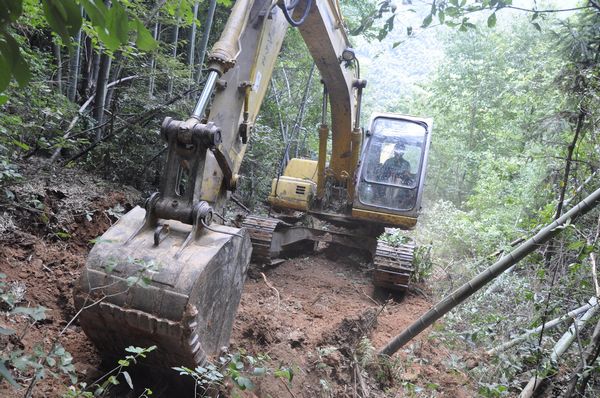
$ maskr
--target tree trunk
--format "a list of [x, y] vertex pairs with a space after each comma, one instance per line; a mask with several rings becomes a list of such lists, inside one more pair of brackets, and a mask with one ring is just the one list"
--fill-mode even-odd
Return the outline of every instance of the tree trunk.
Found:
[[58, 44], [58, 39], [55, 39], [54, 42], [53, 46], [57, 69], [56, 70], [56, 83], [57, 91], [62, 94], [62, 63], [61, 48], [59, 42]]
[[559, 317], [547, 322], [532, 330], [527, 331], [523, 334], [490, 350], [486, 351], [486, 355], [495, 355], [502, 351], [506, 350], [526, 340], [536, 334], [540, 333], [542, 330], [547, 331], [557, 326], [566, 321], [571, 321], [580, 314], [586, 311], [594, 305], [598, 305], [596, 298], [592, 297], [588, 303], [563, 315], [564, 316]]
[[[150, 68], [150, 74], [148, 88], [148, 92], [149, 98], [152, 98], [154, 94], [155, 82], [156, 59], [156, 57], [153, 53], [151, 57]], [[157, 21], [154, 26], [153, 38], [157, 41], [159, 40], [160, 32], [160, 25]]]
[[[117, 63], [117, 67], [113, 69], [112, 75], [109, 81], [118, 81], [120, 77], [121, 73], [123, 69], [123, 56], [121, 52], [116, 55], [115, 59]], [[114, 85], [112, 86], [107, 86], [107, 94], [105, 104], [106, 108], [112, 108], [112, 101], [114, 93], [115, 87]]]
[[190, 82], [188, 88], [190, 87], [194, 79], [194, 66], [196, 46], [196, 33], [197, 29], [196, 22], [198, 14], [199, 1], [195, 1], [193, 8], [193, 20], [191, 28], [189, 33], [188, 40], [188, 65], [190, 72]]
[[80, 83], [79, 92], [81, 98], [86, 98], [90, 96], [92, 84], [93, 84], [92, 80], [93, 64], [95, 58], [95, 54], [92, 48], [91, 38], [85, 36], [83, 43], [84, 48], [82, 50], [83, 56], [82, 75], [82, 82]]
[[92, 61], [90, 77], [90, 81], [88, 82], [87, 93], [89, 95], [94, 92], [96, 92], [97, 82], [98, 82], [98, 78], [100, 67], [101, 56], [101, 52], [94, 52], [93, 54]]
[[[559, 194], [559, 197], [554, 218], [556, 220], [561, 216], [565, 198], [565, 194], [567, 189], [570, 176], [570, 171], [573, 158], [573, 153], [584, 123], [587, 112], [582, 108], [580, 108], [574, 135], [571, 143], [568, 148], [564, 173]], [[549, 268], [554, 252], [556, 249], [556, 244], [554, 240], [550, 240], [547, 246], [545, 256], [544, 256], [546, 268]]]
[[[77, 89], [79, 73], [80, 65], [80, 51], [81, 43], [82, 29], [80, 28], [77, 34], [74, 39], [74, 47], [71, 52], [71, 56], [69, 62], [69, 74], [67, 94], [68, 99], [72, 102], [75, 102], [76, 98]], [[80, 8], [81, 15], [83, 16], [83, 8]]]
[[[300, 134], [302, 127], [309, 93], [315, 68], [315, 64], [313, 61], [307, 80], [297, 120], [297, 133], [295, 134]], [[300, 149], [304, 147], [306, 140], [307, 140], [308, 130], [303, 137], [302, 142], [296, 146], [295, 157], [299, 156]]]
[[[584, 396], [587, 385], [592, 374], [594, 364], [600, 353], [600, 319], [596, 325], [590, 342], [585, 352], [585, 359], [573, 373], [573, 377], [569, 386], [564, 395], [565, 398], [576, 397], [580, 397]], [[574, 393], [577, 388], [577, 394]]]
[[[107, 54], [103, 52], [100, 58], [100, 63], [98, 77], [96, 84], [96, 91], [94, 104], [95, 106], [93, 115], [98, 126], [102, 125], [104, 121], [104, 114], [106, 102], [107, 88], [108, 80], [110, 73], [112, 59]], [[96, 133], [95, 141], [99, 141], [102, 137], [104, 129], [103, 128], [99, 128]]]
[[202, 77], [202, 70], [207, 48], [211, 29], [214, 18], [216, 7], [216, 0], [210, 0], [209, 7], [205, 23], [201, 44], [199, 49], [198, 64], [198, 69], [197, 73], [196, 82], [199, 83]]
[[[283, 143], [286, 148], [289, 146], [288, 130], [288, 126], [284, 123], [283, 116], [281, 111], [281, 107], [279, 95], [275, 82], [275, 81], [272, 77], [270, 87], [272, 88], [277, 107], [278, 117]], [[287, 156], [287, 150], [284, 155], [284, 159], [282, 160], [286, 165], [290, 159]]]
[[[581, 318], [576, 320], [563, 335], [553, 348], [550, 359], [543, 368], [548, 369], [553, 369], [559, 358], [564, 354], [575, 339], [581, 329], [594, 315], [598, 308], [596, 301], [596, 305], [591, 307]], [[531, 398], [535, 393], [538, 388], [543, 382], [556, 374], [556, 371], [549, 372], [549, 376], [539, 376], [536, 369], [536, 373], [530, 380], [519, 396], [519, 398]]]
[[[180, 22], [178, 17], [174, 28], [173, 35], [172, 46], [173, 44], [172, 54], [172, 56], [175, 60], [177, 57], [177, 50], [179, 34], [179, 24]], [[174, 82], [174, 78], [171, 76], [169, 76], [168, 89], [168, 94], [167, 98], [170, 98], [172, 95]]]

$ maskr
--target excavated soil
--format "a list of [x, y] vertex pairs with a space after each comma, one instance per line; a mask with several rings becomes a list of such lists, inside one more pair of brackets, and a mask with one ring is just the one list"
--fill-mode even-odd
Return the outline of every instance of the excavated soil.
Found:
[[[254, 278], [247, 279], [232, 335], [230, 352], [243, 352], [255, 356], [268, 356], [265, 365], [269, 370], [266, 376], [254, 377], [255, 388], [242, 396], [273, 397], [399, 397], [407, 396], [470, 397], [477, 395], [462, 366], [452, 366], [458, 357], [464, 363], [476, 361], [470, 354], [451, 352], [426, 332], [397, 354], [387, 366], [378, 365], [373, 353], [431, 306], [431, 301], [423, 295], [410, 293], [402, 299], [393, 299], [373, 290], [367, 265], [351, 255], [332, 261], [318, 252], [310, 256], [291, 259], [271, 269], [260, 269], [253, 264]], [[71, 292], [94, 238], [100, 236], [122, 212], [131, 208], [140, 197], [139, 193], [114, 186], [88, 176], [69, 170], [54, 174], [40, 171], [40, 163], [22, 167], [26, 182], [8, 187], [10, 199], [0, 200], [0, 273], [6, 274], [4, 290], [10, 289], [19, 296], [19, 306], [30, 307], [43, 306], [47, 308], [46, 318], [31, 325], [26, 317], [9, 315], [6, 306], [0, 308], [0, 327], [17, 330], [13, 336], [0, 335], [0, 350], [3, 354], [32, 353], [39, 346], [44, 353], [57, 340], [72, 356], [79, 381], [91, 382], [104, 373], [100, 366], [100, 355], [88, 340], [76, 321], [68, 324], [75, 314]], [[32, 397], [64, 396], [72, 382], [65, 376], [48, 374], [34, 386]], [[23, 397], [31, 380], [31, 372], [11, 369], [22, 388], [13, 388], [4, 380], [0, 381], [0, 397]], [[274, 370], [292, 368], [294, 376], [291, 384], [273, 375]], [[155, 387], [155, 396], [174, 396], [163, 389]], [[140, 396], [120, 392], [120, 396]]]

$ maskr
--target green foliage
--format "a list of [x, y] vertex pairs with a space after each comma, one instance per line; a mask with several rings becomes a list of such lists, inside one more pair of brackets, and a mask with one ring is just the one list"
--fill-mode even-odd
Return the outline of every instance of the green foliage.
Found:
[[[70, 353], [60, 344], [54, 344], [47, 353], [42, 343], [37, 343], [29, 353], [16, 345], [13, 349], [0, 351], [0, 380], [4, 379], [15, 388], [20, 388], [18, 377], [15, 376], [15, 372], [19, 374], [33, 372], [35, 378], [44, 378], [47, 374], [57, 378], [59, 374], [64, 374], [75, 380], [75, 369], [72, 363], [73, 359]], [[22, 329], [18, 331], [13, 329], [0, 327], [0, 335], [12, 335], [16, 341], [21, 341], [31, 326], [40, 321], [46, 319], [47, 308], [41, 306], [35, 307], [17, 306], [23, 300], [24, 288], [14, 283], [10, 285], [6, 282], [6, 275], [0, 273], [0, 306], [8, 309], [7, 317], [15, 322], [20, 319], [25, 319], [25, 324]]]
[[[82, 0], [42, 0], [42, 7], [45, 20], [53, 32], [59, 35], [63, 43], [70, 44], [72, 36], [76, 35], [82, 25], [81, 6], [89, 17], [93, 29], [107, 49], [114, 51], [123, 45], [128, 44], [131, 34], [136, 37], [135, 41], [138, 48], [143, 51], [152, 51], [157, 45], [152, 36], [139, 19], [128, 14], [125, 7], [126, 3], [119, 0], [113, 1], [110, 9], [102, 1]], [[24, 0], [0, 0], [0, 69], [9, 73], [0, 74], [0, 94], [6, 90], [12, 76], [18, 83], [21, 88], [31, 80], [31, 75], [29, 65], [22, 53], [22, 48], [13, 36], [10, 28], [12, 24], [17, 24], [24, 10]], [[30, 6], [25, 8], [27, 11], [32, 10]]]
[[[292, 382], [294, 375], [292, 368], [283, 367], [275, 368], [269, 368], [268, 364], [271, 360], [268, 355], [264, 355], [260, 354], [255, 357], [247, 354], [245, 351], [241, 350], [232, 354], [225, 354], [219, 358], [218, 364], [210, 363], [204, 366], [199, 366], [194, 369], [183, 367], [173, 367], [180, 375], [190, 377], [194, 380], [195, 384], [203, 390], [215, 389], [217, 390], [224, 387], [226, 381], [231, 380], [236, 389], [240, 391], [251, 390], [255, 387], [253, 380], [259, 377], [263, 377], [270, 375], [284, 380], [290, 383]], [[232, 396], [238, 396], [234, 391]]]
[[[127, 355], [122, 359], [118, 360], [118, 366], [90, 385], [86, 383], [73, 384], [63, 396], [65, 398], [70, 398], [83, 397], [85, 398], [110, 396], [110, 392], [113, 387], [119, 385], [121, 376], [130, 389], [134, 389], [132, 378], [127, 369], [133, 365], [137, 364], [140, 359], [144, 359], [153, 351], [158, 347], [152, 346], [146, 348], [130, 346], [124, 350], [132, 355]], [[146, 387], [139, 397], [147, 397], [152, 395], [152, 391]]]

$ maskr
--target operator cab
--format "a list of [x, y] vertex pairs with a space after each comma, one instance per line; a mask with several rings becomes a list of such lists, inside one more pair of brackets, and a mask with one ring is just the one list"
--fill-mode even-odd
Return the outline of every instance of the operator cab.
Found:
[[420, 206], [424, 183], [432, 120], [391, 114], [376, 114], [372, 118], [365, 142], [358, 179], [357, 192], [353, 208], [402, 216], [398, 218], [393, 217], [389, 218], [390, 224], [404, 224], [391, 220], [408, 218], [416, 220]]

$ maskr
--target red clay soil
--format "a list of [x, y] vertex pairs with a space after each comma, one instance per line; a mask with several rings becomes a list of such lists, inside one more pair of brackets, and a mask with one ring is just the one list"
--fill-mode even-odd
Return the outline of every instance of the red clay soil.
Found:
[[260, 380], [254, 393], [260, 397], [355, 397], [359, 396], [380, 397], [399, 397], [410, 396], [412, 391], [423, 392], [414, 396], [461, 397], [476, 396], [467, 376], [456, 369], [447, 368], [451, 353], [426, 336], [421, 336], [412, 343], [410, 350], [398, 352], [390, 375], [366, 363], [360, 377], [356, 377], [355, 356], [360, 364], [360, 352], [354, 351], [363, 334], [376, 350], [431, 307], [430, 301], [422, 296], [410, 294], [399, 302], [383, 299], [374, 291], [367, 268], [351, 258], [341, 258], [334, 262], [329, 260], [322, 254], [289, 260], [256, 279], [247, 280], [233, 331], [232, 350], [243, 348], [247, 352], [267, 354], [272, 360], [272, 366], [291, 366], [295, 371], [295, 379], [287, 388], [281, 380], [270, 379]]
[[[271, 360], [266, 364], [270, 369], [292, 366], [294, 377], [290, 385], [272, 375], [254, 378], [256, 388], [244, 396], [275, 397], [400, 397], [406, 396], [471, 397], [476, 395], [469, 379], [462, 371], [448, 365], [453, 354], [425, 334], [391, 360], [393, 366], [381, 367], [372, 359], [373, 347], [379, 348], [430, 307], [431, 302], [422, 296], [410, 294], [399, 302], [375, 296], [366, 265], [347, 256], [331, 262], [322, 253], [293, 259], [271, 269], [255, 272], [256, 280], [248, 277], [233, 330], [230, 351], [243, 350], [254, 355], [267, 354]], [[5, 273], [8, 286], [24, 288], [24, 295], [19, 305], [33, 307], [40, 305], [47, 307], [47, 318], [27, 328], [27, 318], [8, 315], [4, 307], [0, 313], [0, 327], [15, 329], [23, 338], [0, 335], [0, 351], [6, 354], [20, 349], [30, 353], [37, 344], [47, 350], [75, 313], [71, 292], [91, 245], [90, 241], [98, 236], [114, 222], [115, 205], [127, 209], [134, 200], [131, 192], [121, 193], [88, 178], [74, 179], [67, 176], [58, 182], [54, 179], [28, 180], [35, 186], [15, 188], [16, 201], [1, 204], [0, 215], [5, 228], [0, 230], [0, 273]], [[100, 356], [75, 321], [58, 340], [72, 356], [79, 380], [93, 381], [99, 373]], [[63, 395], [71, 383], [65, 375], [48, 376], [35, 385], [32, 397], [58, 397]], [[24, 387], [17, 389], [0, 380], [0, 397], [23, 397], [31, 378], [31, 372], [20, 373], [12, 368], [16, 380]], [[80, 198], [72, 198], [78, 192], [86, 192]], [[72, 206], [79, 199], [83, 206]], [[153, 396], [171, 396], [167, 392]]]

